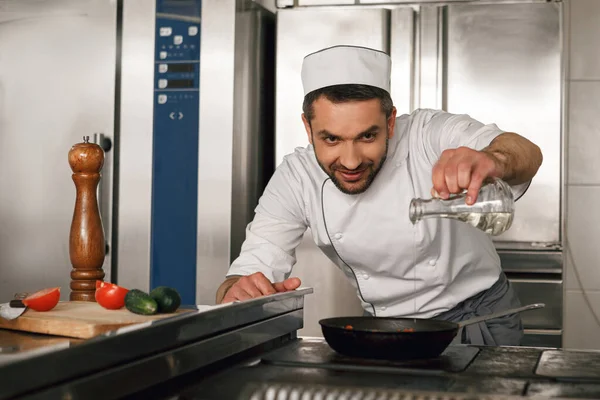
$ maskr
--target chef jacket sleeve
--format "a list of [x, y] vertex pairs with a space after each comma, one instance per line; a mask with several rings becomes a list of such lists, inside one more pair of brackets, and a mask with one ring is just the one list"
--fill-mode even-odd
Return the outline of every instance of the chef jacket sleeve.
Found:
[[[468, 115], [464, 114], [452, 114], [447, 112], [434, 110], [426, 110], [430, 113], [430, 117], [424, 125], [424, 133], [422, 137], [424, 141], [423, 146], [427, 157], [433, 167], [441, 155], [444, 150], [456, 148], [464, 146], [477, 150], [481, 150], [489, 145], [493, 139], [505, 132], [499, 128], [496, 124], [485, 124], [472, 118]], [[513, 194], [515, 199], [519, 199], [526, 191], [531, 183], [530, 181], [517, 185], [512, 185]]]
[[240, 255], [230, 266], [227, 276], [240, 275], [249, 275], [256, 272], [262, 272], [272, 283], [282, 281], [288, 277], [296, 260], [295, 250], [300, 243], [308, 225], [304, 205], [301, 180], [297, 172], [286, 158], [276, 170], [264, 191], [255, 210], [255, 216], [252, 222], [246, 227], [246, 238], [242, 246]]

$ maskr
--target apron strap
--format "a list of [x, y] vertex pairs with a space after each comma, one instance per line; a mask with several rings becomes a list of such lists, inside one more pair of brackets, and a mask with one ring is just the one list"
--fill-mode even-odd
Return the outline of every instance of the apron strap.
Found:
[[490, 332], [488, 327], [484, 322], [476, 324], [467, 326], [462, 329], [466, 329], [466, 336], [470, 343], [476, 345], [497, 345], [494, 338]]

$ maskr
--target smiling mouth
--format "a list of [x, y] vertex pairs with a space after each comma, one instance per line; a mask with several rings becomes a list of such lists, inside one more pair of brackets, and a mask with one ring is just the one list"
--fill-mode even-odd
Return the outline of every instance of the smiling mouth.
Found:
[[353, 182], [358, 181], [362, 177], [366, 170], [362, 170], [360, 171], [349, 171], [341, 172], [343, 171], [338, 171], [345, 181], [349, 182]]

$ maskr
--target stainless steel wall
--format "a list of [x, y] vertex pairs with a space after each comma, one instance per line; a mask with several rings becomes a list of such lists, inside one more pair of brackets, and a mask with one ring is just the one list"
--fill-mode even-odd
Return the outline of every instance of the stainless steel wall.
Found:
[[198, 185], [199, 189], [198, 198], [197, 275], [197, 304], [213, 304], [216, 290], [219, 283], [223, 280], [230, 261], [230, 237], [231, 215], [233, 128], [235, 61], [235, 0], [203, 0], [201, 37], [200, 104], [200, 127]]
[[[62, 286], [62, 299], [68, 299], [71, 267], [69, 256], [69, 234], [75, 199], [75, 188], [67, 160], [68, 150], [85, 135], [92, 137], [94, 133], [102, 133], [109, 138], [113, 137], [116, 36], [116, 1], [98, 0], [65, 0], [46, 2], [22, 0], [17, 1], [1, 0], [0, 8], [0, 301], [8, 301], [16, 291], [32, 291], [51, 286]], [[112, 152], [106, 154], [102, 182], [102, 210], [106, 233], [110, 238]], [[107, 257], [104, 267], [109, 280], [110, 263]]]
[[118, 240], [116, 244], [117, 257], [118, 283], [130, 288], [149, 289], [150, 265], [151, 196], [152, 170], [154, 70], [155, 0], [128, 0], [123, 3], [123, 10], [120, 111], [119, 161], [118, 204]]
[[202, 4], [202, 30], [200, 84], [200, 128], [198, 187], [197, 285], [197, 303], [213, 305], [217, 288], [223, 280], [230, 264], [238, 254], [245, 236], [245, 227], [253, 219], [255, 206], [274, 167], [272, 148], [274, 136], [273, 96], [274, 92], [273, 77], [275, 19], [273, 13], [274, 7], [266, 1], [256, 2], [245, 0], [205, 0]]
[[274, 137], [275, 55], [275, 15], [270, 11], [246, 1], [237, 7], [235, 22], [235, 67], [234, 98], [235, 106], [233, 112], [234, 125], [233, 129], [232, 178], [232, 209], [230, 255], [231, 262], [239, 255], [245, 236], [246, 225], [253, 219], [255, 206], [274, 170]]

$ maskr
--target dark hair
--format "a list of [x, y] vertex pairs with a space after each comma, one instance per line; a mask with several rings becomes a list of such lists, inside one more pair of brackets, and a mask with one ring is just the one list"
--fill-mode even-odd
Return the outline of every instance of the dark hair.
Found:
[[305, 96], [303, 104], [303, 111], [307, 120], [310, 122], [314, 117], [314, 110], [313, 103], [322, 96], [334, 103], [338, 103], [368, 100], [376, 98], [380, 100], [382, 112], [389, 118], [393, 110], [393, 103], [390, 94], [386, 91], [380, 88], [367, 85], [355, 84], [344, 84], [342, 85], [335, 85], [322, 88], [310, 92]]

